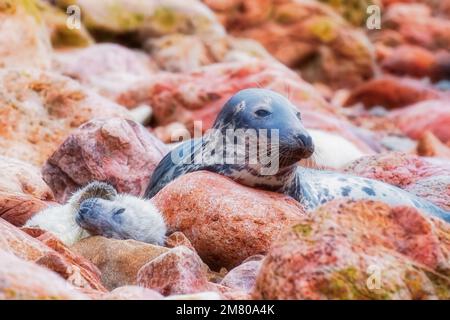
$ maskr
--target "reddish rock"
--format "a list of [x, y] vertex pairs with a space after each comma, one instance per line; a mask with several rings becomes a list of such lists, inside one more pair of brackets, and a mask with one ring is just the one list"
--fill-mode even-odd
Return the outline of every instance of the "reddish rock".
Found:
[[163, 188], [152, 200], [164, 215], [169, 230], [183, 232], [190, 241], [202, 259], [213, 269], [224, 267], [228, 269], [235, 267], [248, 257], [257, 254], [265, 254], [272, 242], [285, 227], [295, 222], [304, 212], [298, 202], [281, 194], [263, 191], [243, 186], [223, 176], [208, 172], [199, 171], [182, 176]]
[[110, 239], [98, 236], [86, 238], [81, 240], [71, 247], [71, 250], [87, 259], [99, 268], [101, 272], [101, 279], [103, 284], [110, 290], [121, 286], [132, 285], [136, 285], [136, 280], [137, 274], [143, 265], [169, 250], [166, 248], [157, 246], [132, 240], [122, 240]]
[[441, 100], [434, 100], [421, 102], [407, 107], [403, 109], [392, 112], [389, 116], [405, 134], [414, 139], [419, 139], [425, 131], [430, 131], [444, 143], [450, 142], [450, 99], [443, 99]]
[[157, 67], [147, 55], [143, 52], [132, 50], [116, 44], [108, 43], [96, 44], [83, 49], [57, 52], [54, 59], [54, 68], [60, 73], [80, 81], [84, 85], [94, 89], [100, 94], [113, 100], [120, 95], [125, 93], [137, 83], [151, 76], [157, 71]]
[[427, 218], [416, 210], [408, 207], [391, 208], [385, 204], [369, 201], [358, 202], [332, 202], [318, 209], [314, 214], [299, 221], [297, 225], [289, 227], [270, 250], [261, 267], [253, 294], [253, 298], [260, 299], [439, 299], [448, 299], [450, 295], [450, 284], [447, 280], [449, 273], [449, 264], [446, 254], [449, 244], [440, 236], [450, 231], [448, 225]]
[[207, 291], [210, 287], [207, 277], [207, 267], [196, 253], [184, 246], [178, 246], [152, 260], [143, 266], [139, 271], [137, 277], [137, 281], [138, 285], [155, 290], [166, 296], [171, 295], [198, 293], [203, 291]]
[[256, 281], [257, 274], [262, 263], [261, 259], [257, 260], [247, 261], [238, 266], [230, 271], [223, 279], [220, 284], [235, 290], [244, 292], [249, 293], [252, 289]]
[[38, 199], [46, 201], [47, 200], [54, 200], [52, 192], [43, 180], [39, 168], [25, 162], [12, 158], [4, 157], [0, 156], [0, 174], [1, 178], [0, 183], [0, 192], [19, 193], [30, 195]]
[[0, 153], [5, 156], [17, 158], [32, 164], [40, 166], [57, 148], [69, 134], [73, 130], [85, 122], [96, 117], [115, 117], [132, 118], [126, 109], [91, 92], [72, 79], [50, 72], [44, 72], [36, 70], [14, 69], [0, 69], [0, 130]]
[[156, 138], [142, 126], [132, 121], [118, 118], [96, 119], [85, 124], [71, 134], [62, 144], [59, 148], [47, 161], [42, 170], [44, 179], [54, 192], [56, 199], [63, 204], [74, 191], [95, 180], [108, 182], [114, 186], [119, 192], [132, 194], [137, 196], [143, 194], [153, 171], [167, 151], [165, 145]]
[[298, 0], [267, 0], [251, 1], [239, 0], [226, 2], [218, 0], [205, 0], [205, 3], [215, 11], [230, 33], [237, 36], [254, 39], [264, 45], [267, 50], [279, 60], [291, 68], [300, 70], [303, 77], [310, 82], [324, 82], [334, 88], [356, 85], [372, 77], [374, 71], [373, 50], [366, 36], [348, 23], [331, 8], [316, 1]]
[[418, 155], [428, 157], [436, 157], [445, 158], [450, 160], [450, 147], [442, 143], [434, 134], [427, 130], [422, 136], [418, 143], [417, 150]]
[[426, 159], [413, 155], [409, 155], [402, 153], [394, 152], [396, 153], [385, 153], [363, 157], [355, 161], [344, 170], [345, 172], [361, 176], [378, 180], [403, 188], [420, 180], [426, 178], [443, 175], [450, 175], [450, 167], [445, 166], [432, 163]]
[[202, 121], [202, 127], [204, 131], [210, 128], [222, 106], [229, 98], [239, 90], [251, 87], [260, 87], [274, 90], [289, 97], [292, 102], [301, 110], [313, 110], [333, 114], [333, 110], [314, 87], [304, 81], [292, 71], [279, 64], [254, 60], [250, 62], [221, 63], [203, 67], [188, 74], [166, 73], [161, 73], [150, 82], [144, 82], [129, 93], [118, 98], [120, 103], [129, 107], [145, 104], [152, 106], [153, 110], [153, 121], [159, 126], [177, 122], [184, 124], [192, 133], [193, 127], [193, 121]]
[[181, 232], [176, 231], [167, 237], [166, 241], [165, 246], [169, 248], [174, 248], [178, 246], [184, 246], [195, 252], [195, 249], [189, 239]]
[[419, 180], [415, 183], [407, 186], [405, 189], [410, 192], [430, 201], [443, 208], [450, 211], [450, 175], [436, 175], [438, 176], [433, 176]]
[[22, 226], [33, 216], [37, 213], [47, 208], [51, 203], [43, 201], [39, 199], [29, 195], [18, 193], [14, 193], [0, 192], [0, 218], [1, 218], [16, 226]]
[[[0, 250], [4, 250], [12, 253], [21, 258], [29, 261], [38, 263], [63, 276], [68, 282], [77, 287], [105, 291], [100, 282], [98, 270], [86, 260], [74, 254], [55, 238], [49, 234], [44, 236], [42, 231], [35, 231], [34, 235], [40, 235], [44, 241], [42, 242], [34, 238], [0, 218]], [[47, 247], [46, 243], [51, 245]]]
[[444, 95], [430, 86], [420, 81], [406, 78], [399, 78], [391, 76], [383, 76], [362, 84], [356, 87], [352, 90], [350, 95], [344, 105], [350, 106], [359, 103], [361, 103], [368, 108], [376, 106], [381, 106], [387, 109], [394, 109], [404, 107], [420, 101], [438, 99]]
[[122, 286], [124, 287], [119, 287], [103, 295], [98, 299], [105, 300], [160, 300], [164, 298], [161, 294], [156, 291], [149, 289], [137, 286]]
[[87, 299], [87, 297], [75, 289], [72, 285], [65, 281], [55, 273], [37, 265], [19, 258], [8, 252], [0, 250], [0, 300], [16, 300], [20, 299], [27, 300], [35, 299], [44, 300], [53, 300], [57, 299], [62, 300], [76, 300]]

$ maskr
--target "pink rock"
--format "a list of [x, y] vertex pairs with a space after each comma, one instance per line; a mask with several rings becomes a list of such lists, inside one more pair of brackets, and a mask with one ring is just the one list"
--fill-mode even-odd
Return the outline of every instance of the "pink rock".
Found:
[[221, 282], [221, 285], [228, 287], [237, 291], [242, 291], [248, 293], [251, 291], [256, 281], [257, 274], [262, 263], [261, 259], [257, 260], [249, 261], [245, 262], [233, 269], [225, 276]]
[[29, 195], [18, 193], [14, 193], [0, 192], [0, 218], [1, 218], [16, 226], [21, 226], [25, 224], [30, 218], [40, 211], [46, 209], [51, 203], [43, 201], [39, 199]]
[[54, 192], [57, 200], [62, 203], [76, 190], [94, 180], [105, 181], [111, 184], [120, 192], [140, 195], [144, 192], [153, 171], [168, 149], [142, 126], [132, 121], [117, 118], [99, 119], [90, 121], [72, 133], [59, 148], [47, 161], [43, 168], [43, 178]]
[[[106, 291], [100, 282], [99, 272], [94, 266], [85, 259], [73, 253], [53, 236], [40, 230], [35, 230], [34, 235], [38, 237], [42, 236], [42, 242], [34, 238], [0, 218], [0, 250], [8, 251], [20, 258], [40, 264], [57, 273], [64, 277], [68, 282], [77, 287], [102, 291]], [[47, 247], [46, 243], [50, 244]]]
[[430, 201], [447, 210], [450, 211], [450, 175], [439, 175], [421, 179], [410, 185], [408, 185], [405, 189], [410, 192]]
[[125, 108], [98, 95], [71, 79], [51, 72], [45, 72], [34, 69], [7, 69], [0, 69], [0, 127], [0, 153], [4, 156], [12, 157], [23, 160], [31, 164], [41, 166], [75, 128], [95, 117], [118, 117], [131, 119], [131, 115]]
[[299, 221], [297, 225], [288, 228], [285, 232], [271, 248], [261, 267], [252, 296], [257, 299], [437, 299], [448, 299], [450, 292], [448, 281], [439, 280], [448, 277], [449, 272], [449, 263], [446, 255], [449, 245], [440, 235], [449, 233], [448, 224], [426, 217], [413, 208], [403, 207], [391, 208], [384, 204], [370, 201], [348, 202], [337, 201], [329, 203], [319, 209], [312, 215]]
[[122, 286], [124, 287], [119, 287], [107, 293], [100, 297], [100, 299], [105, 300], [159, 300], [164, 299], [162, 295], [156, 291], [149, 289], [137, 286]]
[[152, 200], [164, 215], [170, 231], [182, 231], [190, 241], [202, 259], [212, 268], [217, 270], [223, 267], [229, 269], [238, 265], [249, 256], [265, 253], [273, 241], [285, 227], [295, 222], [304, 212], [299, 203], [289, 197], [277, 193], [267, 192], [243, 186], [223, 176], [208, 172], [199, 171], [182, 176], [163, 188]]
[[42, 299], [53, 300], [57, 299], [74, 300], [88, 299], [87, 297], [78, 291], [71, 285], [53, 272], [37, 265], [19, 258], [8, 252], [0, 250], [0, 300], [16, 300], [21, 299], [25, 300], [36, 299]]
[[166, 296], [180, 294], [196, 293], [209, 290], [210, 285], [207, 279], [207, 267], [196, 253], [183, 246], [178, 246], [150, 261], [139, 270], [137, 277], [137, 281], [138, 285], [155, 290]]
[[441, 142], [434, 134], [427, 130], [422, 136], [419, 141], [417, 147], [417, 151], [418, 155], [428, 157], [437, 157], [450, 160], [450, 145], [448, 146]]
[[450, 175], [450, 168], [442, 165], [434, 164], [424, 158], [413, 155], [395, 152], [396, 153], [385, 153], [364, 157], [353, 162], [345, 170], [345, 172], [382, 181], [399, 187], [404, 188], [422, 179], [435, 176], [444, 175]]
[[389, 116], [405, 134], [414, 139], [420, 139], [424, 132], [430, 131], [444, 143], [450, 142], [450, 99], [443, 99], [441, 100], [433, 100], [421, 102], [407, 107], [403, 109], [394, 111], [389, 114]]

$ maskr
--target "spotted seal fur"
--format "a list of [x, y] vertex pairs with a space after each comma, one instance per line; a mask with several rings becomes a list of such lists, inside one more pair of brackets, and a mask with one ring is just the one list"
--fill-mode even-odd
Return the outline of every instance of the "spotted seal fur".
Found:
[[[408, 205], [450, 222], [450, 213], [426, 200], [393, 186], [380, 181], [335, 172], [299, 167], [298, 162], [311, 156], [314, 151], [314, 142], [302, 124], [300, 112], [288, 99], [277, 93], [264, 89], [247, 89], [239, 92], [229, 99], [220, 112], [213, 126], [212, 133], [206, 133], [202, 138], [189, 140], [181, 144], [162, 159], [155, 170], [145, 193], [145, 198], [151, 198], [167, 184], [183, 174], [200, 170], [205, 170], [226, 176], [244, 185], [287, 194], [297, 200], [309, 211], [333, 199], [346, 198], [357, 200], [366, 199], [382, 201], [391, 205]], [[233, 164], [219, 163], [212, 161], [196, 161], [196, 157], [201, 156], [208, 160], [214, 159], [217, 154], [224, 155], [223, 141], [218, 140], [217, 136], [227, 137], [227, 130], [247, 130], [245, 129], [268, 130], [269, 140], [271, 129], [278, 129], [279, 144], [270, 145], [271, 157], [278, 157], [279, 169], [271, 175], [261, 174], [262, 169], [267, 169], [268, 164], [260, 161], [250, 164], [248, 160]], [[233, 155], [239, 154], [243, 150], [234, 150]], [[183, 161], [174, 162], [175, 158]], [[275, 146], [278, 151], [271, 150]]]

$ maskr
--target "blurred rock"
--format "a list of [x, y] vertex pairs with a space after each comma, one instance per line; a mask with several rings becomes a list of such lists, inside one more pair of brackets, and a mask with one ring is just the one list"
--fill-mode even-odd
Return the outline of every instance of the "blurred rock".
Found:
[[242, 264], [231, 270], [227, 274], [223, 279], [220, 284], [224, 286], [228, 287], [237, 291], [242, 291], [248, 293], [251, 291], [256, 281], [257, 274], [262, 263], [262, 259], [255, 260], [247, 261], [243, 262]]
[[151, 76], [157, 71], [157, 67], [149, 57], [143, 52], [129, 49], [120, 45], [109, 43], [102, 43], [93, 45], [83, 49], [56, 52], [54, 58], [54, 67], [58, 72], [75, 79], [79, 81], [84, 85], [93, 89], [100, 94], [114, 101], [120, 94], [126, 94], [127, 90], [131, 89], [137, 83]]
[[0, 192], [17, 193], [30, 195], [41, 200], [53, 200], [54, 198], [52, 192], [43, 180], [39, 168], [25, 162], [12, 158], [4, 157], [0, 156]]
[[110, 290], [118, 287], [130, 285], [136, 285], [136, 278], [139, 270], [148, 262], [169, 250], [166, 248], [157, 246], [132, 240], [117, 240], [96, 236], [83, 239], [76, 243], [71, 249], [78, 254], [84, 257], [90, 261], [100, 269], [102, 283]]
[[441, 207], [449, 211], [450, 211], [450, 175], [438, 175], [418, 180], [416, 183], [409, 185], [405, 188], [406, 190], [432, 202]]
[[261, 267], [252, 298], [262, 299], [448, 299], [450, 295], [449, 264], [447, 257], [448, 243], [440, 236], [447, 234], [450, 230], [447, 224], [434, 222], [412, 208], [404, 207], [391, 208], [385, 204], [368, 201], [358, 202], [332, 202], [320, 208], [311, 217], [305, 217], [296, 225], [288, 228], [270, 250]]
[[427, 130], [422, 136], [419, 141], [417, 148], [418, 155], [428, 157], [436, 157], [445, 158], [450, 160], [450, 147], [442, 143], [434, 134]]
[[450, 167], [441, 166], [433, 163], [424, 158], [397, 152], [385, 153], [364, 157], [355, 161], [347, 167], [344, 171], [348, 173], [364, 177], [379, 180], [403, 188], [420, 180], [426, 178], [443, 175], [450, 175]]
[[201, 301], [208, 300], [222, 300], [222, 298], [220, 294], [216, 292], [212, 291], [208, 291], [210, 292], [203, 292], [190, 294], [174, 295], [169, 296], [164, 299], [167, 300], [203, 300]]
[[[81, 257], [74, 254], [55, 238], [50, 235], [45, 236], [46, 240], [42, 242], [34, 238], [10, 224], [4, 220], [0, 218], [0, 250], [8, 251], [23, 259], [40, 264], [61, 275], [70, 283], [76, 287], [99, 290], [104, 290], [99, 280], [98, 270], [87, 261]], [[45, 242], [51, 244], [53, 248], [45, 244]], [[37, 232], [41, 236], [43, 232]]]
[[17, 257], [10, 253], [0, 250], [0, 300], [32, 300], [30, 299], [48, 300], [62, 299], [69, 300], [83, 300], [88, 298], [78, 291], [71, 285], [56, 274], [44, 268], [32, 263], [28, 262]]
[[2, 0], [0, 3], [0, 33], [0, 68], [9, 67], [19, 67], [24, 68], [31, 67], [43, 69], [49, 69], [51, 64], [51, 45], [48, 33], [45, 26], [42, 22], [42, 18], [34, 0]]
[[296, 74], [282, 65], [264, 62], [253, 61], [248, 62], [220, 63], [203, 67], [187, 74], [162, 73], [149, 82], [144, 82], [129, 93], [118, 98], [118, 102], [130, 108], [144, 103], [153, 107], [153, 121], [156, 126], [166, 125], [176, 121], [185, 125], [192, 134], [194, 121], [202, 121], [202, 130], [210, 128], [222, 106], [229, 98], [239, 90], [251, 87], [260, 87], [274, 90], [286, 96], [301, 110], [312, 110], [336, 115], [334, 111], [315, 88], [303, 80]]
[[83, 13], [83, 21], [87, 28], [100, 37], [125, 34], [137, 37], [141, 41], [150, 37], [154, 37], [176, 33], [209, 35], [224, 34], [223, 28], [217, 21], [213, 13], [204, 5], [200, 1], [192, 0], [164, 0], [163, 2], [156, 0], [141, 1], [139, 0], [115, 0], [101, 1], [79, 0], [74, 1], [70, 0], [56, 0], [57, 3], [64, 8], [69, 4], [76, 4], [80, 6]]
[[419, 139], [426, 130], [431, 132], [443, 142], [446, 143], [450, 142], [450, 99], [444, 99], [440, 100], [433, 100], [420, 102], [402, 109], [392, 112], [389, 116], [405, 134], [414, 139]]
[[318, 0], [321, 2], [325, 3], [329, 5], [334, 9], [343, 17], [348, 21], [354, 25], [364, 27], [366, 23], [368, 15], [367, 12], [367, 8], [372, 5], [376, 5], [381, 6], [380, 0], [350, 0], [352, 1], [344, 0]]
[[389, 109], [401, 108], [420, 101], [436, 99], [443, 96], [443, 94], [429, 85], [423, 82], [407, 78], [401, 78], [390, 76], [383, 76], [367, 82], [356, 87], [352, 90], [350, 95], [344, 105], [350, 106], [360, 102], [367, 108], [379, 106]]
[[250, 256], [257, 254], [265, 254], [272, 242], [285, 227], [295, 222], [304, 212], [298, 202], [281, 194], [263, 191], [243, 186], [225, 177], [212, 173], [200, 171], [181, 176], [161, 190], [152, 200], [164, 215], [169, 231], [182, 231], [190, 241], [204, 262], [217, 271], [222, 267], [229, 269], [236, 266]]
[[184, 246], [178, 246], [161, 255], [150, 261], [141, 268], [138, 273], [137, 278], [138, 285], [155, 290], [166, 296], [197, 293], [207, 291], [210, 287], [207, 277], [207, 267], [196, 253]]
[[226, 2], [218, 0], [205, 0], [204, 2], [214, 10], [232, 35], [253, 39], [259, 42], [278, 59], [289, 67], [301, 71], [302, 77], [311, 82], [323, 82], [334, 88], [350, 87], [371, 78], [374, 73], [374, 53], [373, 48], [364, 33], [354, 28], [328, 6], [315, 1], [303, 0], [265, 0], [253, 1], [239, 0]]
[[135, 286], [122, 286], [124, 287], [119, 287], [107, 293], [100, 298], [103, 300], [160, 300], [164, 297], [159, 293], [153, 290], [141, 287]]
[[111, 118], [107, 119], [95, 119], [85, 124], [75, 131], [61, 144], [59, 148], [47, 161], [42, 170], [44, 179], [54, 192], [56, 198], [60, 203], [64, 203], [74, 191], [95, 180], [108, 182], [116, 188], [119, 193], [127, 193], [139, 196], [144, 192], [153, 171], [167, 151], [165, 145], [156, 138], [142, 126], [132, 121], [119, 118]]
[[0, 151], [3, 156], [14, 157], [39, 166], [51, 155], [72, 130], [94, 117], [117, 117], [130, 118], [128, 110], [89, 91], [73, 80], [50, 72], [42, 72], [37, 70], [9, 69], [0, 69], [0, 123]]
[[16, 193], [0, 192], [0, 218], [4, 219], [15, 226], [22, 226], [33, 216], [37, 213], [47, 208], [51, 203], [43, 201], [35, 197], [26, 194]]

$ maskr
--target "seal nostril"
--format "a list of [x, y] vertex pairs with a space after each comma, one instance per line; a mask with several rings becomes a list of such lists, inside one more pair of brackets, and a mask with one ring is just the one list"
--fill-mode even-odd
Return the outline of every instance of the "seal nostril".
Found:
[[81, 207], [79, 211], [79, 214], [83, 216], [87, 214], [89, 212], [89, 208], [85, 207]]

